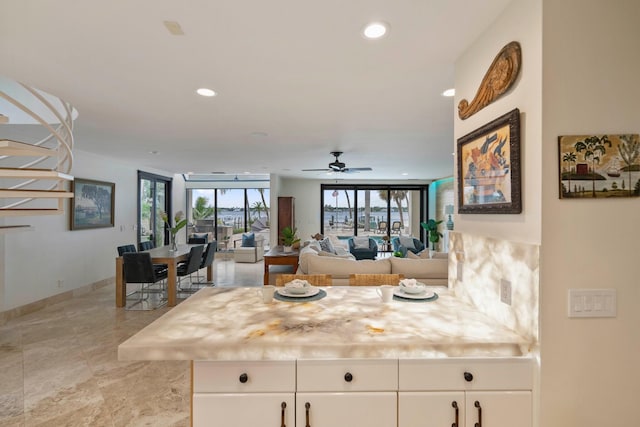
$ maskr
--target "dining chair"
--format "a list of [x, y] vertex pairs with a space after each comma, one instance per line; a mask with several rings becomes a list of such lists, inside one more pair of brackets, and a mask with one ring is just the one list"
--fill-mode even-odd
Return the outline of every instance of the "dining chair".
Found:
[[[140, 298], [130, 305], [125, 307], [126, 310], [153, 310], [167, 303], [165, 286], [161, 283], [159, 288], [153, 289], [153, 286], [167, 278], [167, 271], [157, 272], [151, 260], [151, 254], [144, 252], [127, 252], [122, 255], [123, 259], [124, 278], [127, 284], [131, 283], [140, 284]], [[145, 299], [145, 289], [148, 293]]]
[[311, 274], [307, 275], [301, 274], [280, 274], [276, 276], [276, 286], [283, 286], [287, 283], [292, 281], [296, 279], [308, 281], [310, 285], [317, 286], [332, 286], [332, 275], [328, 274]]
[[118, 255], [121, 256], [125, 253], [137, 252], [136, 247], [134, 244], [129, 244], [127, 245], [117, 246]]
[[141, 241], [138, 246], [139, 246], [139, 251], [144, 251], [148, 250], [153, 249], [155, 248], [155, 244], [154, 241], [150, 240], [146, 241]]
[[200, 277], [200, 270], [208, 267], [212, 265], [215, 258], [215, 254], [217, 250], [217, 241], [213, 241], [208, 243], [204, 251], [199, 269], [195, 272], [197, 280], [196, 283], [192, 281], [192, 285], [196, 285], [198, 289], [203, 285], [208, 285], [213, 286], [215, 282], [208, 282], [201, 278]]
[[399, 285], [400, 280], [404, 279], [404, 274], [349, 274], [349, 286], [367, 286], [390, 285]]
[[[186, 261], [181, 263], [177, 265], [178, 287], [178, 291], [183, 292], [189, 292], [189, 290], [185, 290], [181, 285], [182, 285], [181, 279], [186, 276], [189, 276], [199, 270], [202, 260], [203, 256], [204, 246], [200, 245], [196, 246], [193, 246], [190, 250], [188, 257]], [[189, 285], [191, 288], [191, 279]]]
[[187, 243], [190, 244], [207, 244], [207, 239], [204, 237], [189, 237]]

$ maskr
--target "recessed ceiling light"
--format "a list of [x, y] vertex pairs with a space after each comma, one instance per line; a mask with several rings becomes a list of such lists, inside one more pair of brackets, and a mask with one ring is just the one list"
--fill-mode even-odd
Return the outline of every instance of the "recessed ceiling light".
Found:
[[381, 22], [372, 22], [365, 27], [363, 32], [364, 37], [370, 39], [377, 39], [383, 37], [387, 33], [388, 29], [388, 24]]
[[155, 151], [149, 151], [149, 154], [155, 155], [159, 154], [159, 152], [154, 150]]
[[404, 172], [403, 171], [402, 176], [407, 176], [410, 174], [406, 172]]
[[451, 97], [455, 96], [455, 88], [451, 88], [446, 90], [442, 93], [442, 96], [447, 97]]
[[206, 88], [200, 88], [196, 91], [200, 96], [211, 97], [215, 96], [218, 94], [216, 92], [210, 89]]

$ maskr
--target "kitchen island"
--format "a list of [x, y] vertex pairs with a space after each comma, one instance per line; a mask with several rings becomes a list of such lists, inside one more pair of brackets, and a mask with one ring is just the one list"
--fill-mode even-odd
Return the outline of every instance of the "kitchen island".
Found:
[[315, 301], [297, 302], [274, 301], [264, 305], [257, 288], [205, 288], [120, 345], [118, 350], [120, 360], [193, 360], [193, 425], [217, 425], [360, 426], [418, 426], [425, 416], [449, 425], [460, 419], [458, 426], [473, 425], [481, 417], [494, 427], [531, 425], [533, 362], [530, 352], [532, 342], [459, 300], [445, 288], [435, 288], [439, 298], [429, 302], [403, 301], [381, 302], [375, 287], [328, 287], [324, 298]]

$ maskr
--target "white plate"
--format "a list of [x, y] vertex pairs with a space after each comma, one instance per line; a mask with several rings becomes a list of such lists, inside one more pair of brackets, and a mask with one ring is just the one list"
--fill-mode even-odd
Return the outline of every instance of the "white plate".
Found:
[[[426, 286], [424, 283], [420, 282], [416, 282], [416, 286], [412, 289], [414, 289], [418, 292], [413, 292], [413, 294], [420, 295], [421, 295], [425, 292], [426, 288]], [[399, 288], [401, 289], [405, 288], [400, 284], [399, 283]], [[407, 290], [406, 294], [410, 294], [412, 292], [408, 292]]]
[[398, 290], [394, 290], [394, 295], [395, 295], [401, 298], [412, 299], [429, 299], [434, 297], [435, 296], [435, 292], [427, 290], [424, 292], [417, 294], [411, 294], [404, 292], [400, 289], [396, 289]]
[[297, 293], [292, 293], [285, 288], [284, 287], [276, 290], [277, 293], [281, 295], [286, 297], [299, 298], [303, 298], [310, 297], [316, 295], [320, 292], [320, 288], [314, 287], [310, 287], [308, 291], [307, 292], [303, 294]]

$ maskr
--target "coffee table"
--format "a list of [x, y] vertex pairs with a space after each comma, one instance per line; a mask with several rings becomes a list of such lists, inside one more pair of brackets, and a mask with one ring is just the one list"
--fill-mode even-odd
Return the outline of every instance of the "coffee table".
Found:
[[284, 252], [282, 246], [277, 246], [264, 254], [264, 278], [263, 282], [265, 286], [269, 284], [269, 267], [272, 265], [288, 265], [293, 267], [293, 271], [295, 274], [299, 260], [299, 251], [288, 252]]

